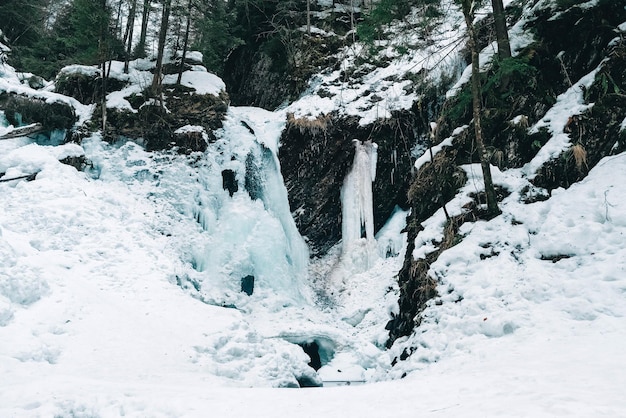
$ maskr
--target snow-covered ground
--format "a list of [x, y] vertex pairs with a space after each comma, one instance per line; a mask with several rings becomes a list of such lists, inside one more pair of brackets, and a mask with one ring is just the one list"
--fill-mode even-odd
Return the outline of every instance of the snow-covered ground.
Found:
[[[204, 154], [147, 153], [135, 143], [105, 144], [97, 133], [79, 145], [44, 146], [24, 137], [0, 141], [0, 181], [38, 172], [35, 180], [0, 182], [0, 417], [233, 417], [324, 416], [351, 417], [482, 416], [565, 417], [626, 416], [626, 358], [623, 354], [626, 338], [626, 153], [603, 159], [580, 184], [554, 192], [548, 201], [523, 204], [524, 195], [543, 192], [528, 186], [534, 167], [570, 144], [558, 135], [567, 116], [583, 110], [578, 89], [561, 95], [545, 125], [556, 135], [526, 168], [494, 173], [494, 180], [512, 193], [501, 204], [502, 216], [462, 226], [463, 241], [446, 252], [430, 267], [441, 297], [428, 306], [420, 329], [387, 351], [385, 324], [397, 307], [396, 276], [405, 253], [404, 212], [399, 210], [377, 237], [379, 256], [368, 271], [355, 271], [336, 247], [328, 258], [307, 263], [307, 251], [291, 220], [276, 156], [286, 113], [232, 107], [217, 140]], [[441, 211], [425, 222], [414, 257], [422, 256], [441, 236], [445, 219]], [[480, 167], [466, 166], [470, 182], [447, 207], [450, 213], [458, 212], [481, 185]], [[0, 89], [45, 95], [48, 100], [66, 99], [20, 86], [10, 66], [0, 66]], [[325, 364], [316, 376], [298, 343], [318, 343]], [[297, 379], [324, 380], [329, 387], [337, 380], [354, 382], [349, 386], [295, 390]], [[61, 158], [83, 155], [92, 163], [83, 173], [59, 162]], [[222, 84], [210, 76], [191, 74], [188, 81], [219, 92]], [[232, 170], [240, 189], [231, 195], [223, 187], [223, 170]], [[240, 279], [254, 274], [255, 286], [252, 296], [242, 293]], [[412, 356], [391, 368], [392, 360], [408, 347], [416, 348]], [[109, 97], [112, 104], [125, 106], [124, 95], [143, 83], [140, 79], [124, 94]], [[256, 200], [244, 188], [247, 172], [254, 186]], [[0, 111], [0, 135], [11, 130]], [[143, 69], [136, 66], [129, 77], [141, 77]], [[90, 110], [68, 100], [86, 116]], [[399, 72], [415, 64], [406, 60]]]
[[[174, 278], [192, 270], [185, 262], [185, 240], [193, 244], [207, 237], [194, 219], [158, 193], [161, 186], [131, 174], [143, 151], [129, 144], [117, 148], [106, 146], [94, 138], [84, 151], [101, 166], [98, 180], [56, 161], [69, 147], [42, 147], [19, 140], [3, 141], [1, 167], [23, 172], [35, 167], [42, 170], [34, 182], [1, 183], [0, 238], [0, 376], [0, 417], [76, 416], [80, 417], [159, 416], [273, 417], [290, 415], [359, 417], [392, 416], [626, 416], [626, 361], [622, 353], [626, 336], [626, 197], [626, 155], [605, 158], [584, 181], [566, 190], [557, 190], [549, 201], [527, 204], [519, 203], [519, 189], [526, 183], [514, 173], [498, 173], [494, 178], [514, 191], [502, 205], [503, 214], [494, 220], [464, 226], [465, 240], [443, 254], [431, 269], [441, 281], [442, 304], [434, 303], [427, 310], [420, 333], [411, 338], [418, 350], [390, 373], [393, 378], [409, 372], [405, 379], [357, 386], [299, 390], [257, 387], [289, 381], [308, 361], [298, 347], [286, 341], [312, 337], [335, 344], [337, 359], [331, 375], [343, 366], [352, 379], [369, 364], [377, 379], [389, 373], [382, 361], [397, 352], [383, 353], [372, 343], [383, 335], [385, 302], [380, 300], [399, 266], [397, 259], [383, 259], [370, 271], [327, 285], [336, 305], [319, 310], [307, 302], [289, 305], [283, 296], [266, 293], [263, 301], [250, 301], [238, 310], [202, 303], [198, 295], [177, 286]], [[171, 161], [158, 167], [180, 177], [183, 164]], [[230, 289], [223, 284], [212, 291], [228, 294]], [[106, 162], [106, 157], [117, 161], [127, 171]], [[464, 190], [457, 199], [459, 206], [466, 199]]]

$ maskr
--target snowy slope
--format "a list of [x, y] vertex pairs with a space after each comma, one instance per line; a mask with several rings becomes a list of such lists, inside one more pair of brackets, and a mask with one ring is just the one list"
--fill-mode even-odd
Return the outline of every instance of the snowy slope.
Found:
[[[34, 182], [2, 187], [2, 288], [5, 312], [8, 305], [13, 314], [0, 329], [0, 416], [174, 416], [271, 417], [297, 414], [303, 416], [520, 416], [626, 416], [626, 402], [621, 391], [626, 383], [626, 362], [621, 352], [626, 338], [626, 282], [623, 239], [626, 228], [626, 159], [623, 154], [603, 160], [584, 181], [558, 193], [548, 201], [522, 206], [512, 194], [503, 206], [503, 216], [467, 227], [465, 241], [445, 253], [432, 267], [450, 292], [428, 309], [422, 333], [413, 337], [421, 348], [397, 371], [419, 369], [402, 380], [355, 387], [301, 390], [269, 389], [226, 389], [246, 374], [245, 352], [256, 350], [258, 356], [252, 376], [296, 361], [285, 358], [271, 360], [271, 346], [239, 311], [206, 305], [188, 296], [163, 276], [177, 262], [163, 235], [154, 232], [155, 209], [121, 183], [95, 184], [73, 169], [51, 163]], [[361, 277], [364, 284], [392, 271], [389, 265]], [[541, 257], [568, 255], [555, 263]], [[215, 344], [216, 336], [229, 350], [221, 351]], [[497, 180], [511, 185], [515, 181], [499, 175]], [[291, 351], [283, 347], [273, 349], [284, 356]], [[481, 262], [480, 254], [499, 253]], [[240, 384], [255, 384], [248, 376]], [[216, 365], [229, 354], [229, 362]], [[323, 320], [319, 314], [309, 320]]]
[[[417, 332], [384, 351], [386, 322], [397, 307], [397, 275], [405, 249], [404, 212], [399, 211], [377, 237], [379, 256], [369, 271], [354, 271], [335, 248], [327, 258], [307, 263], [307, 251], [291, 220], [276, 156], [286, 113], [232, 107], [215, 144], [204, 154], [147, 153], [134, 143], [106, 144], [95, 134], [81, 145], [41, 146], [26, 138], [0, 141], [0, 171], [6, 179], [39, 171], [35, 181], [0, 182], [0, 417], [221, 417], [334, 416], [341, 417], [490, 416], [553, 417], [626, 416], [626, 361], [623, 352], [626, 336], [626, 154], [603, 159], [582, 182], [566, 190], [556, 190], [548, 201], [523, 204], [522, 195], [543, 192], [527, 186], [535, 168], [569, 144], [559, 133], [568, 116], [584, 110], [579, 86], [589, 84], [592, 73], [561, 97], [542, 124], [554, 134], [542, 153], [524, 168], [494, 173], [494, 180], [512, 193], [502, 203], [502, 215], [490, 221], [463, 225], [464, 241], [443, 253], [430, 269], [439, 282], [440, 299], [432, 301]], [[441, 211], [425, 222], [414, 257], [422, 256], [442, 234], [445, 218]], [[480, 167], [467, 165], [468, 184], [447, 207], [451, 214], [457, 213], [481, 184]], [[357, 386], [288, 390], [301, 377], [330, 381], [387, 381]], [[327, 363], [315, 376], [297, 342], [320, 344]], [[260, 194], [255, 201], [244, 188], [249, 156], [256, 170]], [[58, 159], [84, 154], [93, 164], [83, 173], [60, 163]], [[323, 110], [318, 99], [303, 99], [287, 110], [313, 114]], [[220, 90], [221, 83], [209, 75], [190, 74], [187, 82]], [[231, 197], [223, 187], [222, 170], [232, 170], [240, 187]], [[21, 89], [10, 67], [3, 67], [2, 89]], [[240, 278], [255, 274], [255, 292], [249, 297], [240, 291]], [[389, 71], [408, 72], [418, 61], [400, 60]], [[385, 105], [387, 110], [413, 99], [400, 93]], [[412, 356], [390, 367], [404, 349], [416, 349]], [[124, 94], [109, 97], [113, 106], [125, 107]], [[381, 89], [398, 92], [403, 86], [378, 84]], [[10, 130], [0, 111], [0, 134]], [[339, 100], [327, 109], [351, 108]], [[385, 79], [384, 73], [372, 75], [371, 83]], [[526, 35], [520, 31], [512, 41], [522, 43]], [[373, 117], [377, 109], [369, 108], [363, 118]], [[146, 76], [139, 67], [130, 77]], [[362, 105], [355, 94], [353, 111]]]

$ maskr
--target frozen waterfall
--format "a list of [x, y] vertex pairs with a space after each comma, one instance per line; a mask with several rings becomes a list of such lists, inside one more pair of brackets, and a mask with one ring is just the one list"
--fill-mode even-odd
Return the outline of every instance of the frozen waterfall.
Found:
[[[128, 142], [116, 148], [96, 139], [85, 141], [84, 146], [94, 165], [93, 175], [104, 181], [122, 181], [145, 188], [145, 192], [177, 221], [176, 228], [169, 226], [171, 219], [164, 220], [160, 226], [183, 255], [183, 264], [176, 273], [175, 282], [208, 304], [243, 308], [250, 303], [272, 304], [270, 311], [289, 305], [300, 305], [309, 301], [307, 283], [309, 249], [298, 231], [290, 211], [288, 199], [277, 156], [279, 139], [285, 122], [284, 116], [260, 109], [231, 107], [221, 129], [216, 132], [217, 140], [211, 143], [204, 154], [183, 156], [167, 153], [152, 155], [133, 142]], [[186, 233], [182, 226], [189, 221], [192, 232]], [[253, 283], [253, 289], [247, 289], [248, 282]], [[168, 212], [170, 207], [178, 213]]]
[[[231, 198], [224, 189], [212, 196], [212, 203], [202, 207], [213, 212], [211, 218], [214, 224], [209, 242], [195, 258], [202, 262], [203, 269], [212, 279], [221, 278], [233, 284], [236, 291], [239, 278], [255, 276], [255, 297], [258, 289], [261, 295], [268, 291], [289, 297], [294, 301], [302, 302], [306, 298], [305, 283], [307, 274], [309, 253], [307, 246], [297, 229], [290, 212], [288, 199], [277, 156], [278, 142], [284, 123], [284, 119], [260, 109], [231, 107], [218, 141], [214, 146], [219, 152], [216, 157], [219, 170], [231, 169], [239, 185], [237, 190]], [[214, 174], [218, 182], [223, 179], [217, 169]], [[232, 301], [236, 304], [242, 303], [240, 292], [237, 301]], [[210, 293], [211, 286], [207, 286], [202, 289]]]
[[370, 141], [363, 142], [354, 138], [355, 153], [352, 168], [345, 178], [341, 192], [342, 214], [342, 259], [349, 259], [356, 266], [367, 269], [371, 267], [377, 256], [376, 242], [374, 232], [373, 199], [372, 185], [376, 175], [377, 153], [378, 145]]

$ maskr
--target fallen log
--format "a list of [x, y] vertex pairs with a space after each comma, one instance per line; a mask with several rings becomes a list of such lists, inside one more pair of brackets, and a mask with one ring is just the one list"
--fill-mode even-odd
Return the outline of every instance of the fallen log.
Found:
[[43, 126], [39, 123], [32, 124], [16, 128], [12, 130], [4, 135], [0, 136], [0, 140], [5, 140], [34, 134], [45, 131], [44, 130]]
[[30, 174], [7, 179], [0, 178], [0, 183], [5, 182], [9, 182], [11, 181], [24, 179], [27, 181], [31, 181], [35, 180], [36, 176], [37, 176], [38, 172], [36, 172], [31, 174]]

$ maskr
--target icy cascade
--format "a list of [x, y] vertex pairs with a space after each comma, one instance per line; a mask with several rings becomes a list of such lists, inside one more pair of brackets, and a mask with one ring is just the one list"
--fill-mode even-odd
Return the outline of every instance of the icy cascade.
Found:
[[[193, 257], [196, 270], [189, 273], [193, 280], [200, 283], [202, 297], [211, 303], [244, 306], [249, 298], [240, 291], [240, 279], [249, 276], [256, 278], [253, 298], [271, 293], [297, 304], [306, 300], [304, 281], [307, 275], [308, 248], [297, 230], [292, 217], [276, 154], [283, 120], [272, 113], [253, 108], [231, 108], [217, 142], [207, 150], [208, 168], [202, 172], [201, 181], [206, 185], [196, 192], [196, 203], [191, 206], [207, 233], [203, 242], [194, 247]], [[222, 186], [222, 172], [229, 169], [234, 175], [238, 190], [231, 196]], [[224, 294], [225, 287], [231, 290]]]
[[[222, 129], [216, 132], [217, 141], [210, 144], [205, 154], [187, 157], [164, 155], [155, 157], [130, 141], [116, 150], [98, 141], [85, 143], [87, 155], [100, 172], [96, 175], [103, 181], [109, 182], [119, 180], [147, 190], [148, 195], [162, 206], [167, 215], [160, 225], [172, 224], [169, 218], [178, 219], [176, 228], [162, 226], [183, 255], [184, 264], [177, 273], [176, 281], [205, 302], [216, 305], [243, 308], [251, 301], [274, 304], [271, 310], [287, 305], [300, 305], [308, 300], [305, 283], [308, 266], [308, 247], [298, 232], [290, 213], [287, 192], [283, 183], [276, 152], [284, 118], [261, 109], [249, 108], [230, 108]], [[241, 291], [242, 278], [254, 276], [254, 292], [250, 297]], [[192, 233], [182, 231], [180, 223], [194, 220], [200, 231]], [[232, 176], [231, 191], [225, 187], [224, 172]]]
[[[282, 178], [276, 153], [284, 119], [264, 110], [253, 108], [231, 108], [222, 132], [218, 132], [219, 139], [207, 152], [209, 167], [203, 172], [201, 181], [207, 185], [197, 192], [196, 199], [199, 204], [193, 207], [208, 233], [205, 240], [194, 248], [194, 260], [197, 272], [190, 272], [201, 284], [202, 296], [216, 304], [224, 303], [239, 306], [246, 303], [247, 297], [240, 292], [240, 280], [247, 276], [255, 276], [255, 288], [253, 298], [271, 292], [298, 304], [307, 300], [304, 282], [307, 276], [308, 248], [298, 232], [290, 212], [287, 194]], [[223, 170], [232, 170], [239, 189], [231, 196], [221, 187]], [[222, 294], [224, 287], [232, 289], [232, 293]], [[226, 286], [215, 286], [219, 282]]]
[[375, 179], [377, 159], [377, 144], [367, 141], [363, 142], [356, 139], [352, 141], [355, 146], [355, 154], [352, 168], [346, 177], [341, 191], [342, 213], [342, 259], [350, 258], [356, 266], [361, 266], [367, 269], [372, 266], [377, 254], [374, 231], [373, 200], [372, 184]]

